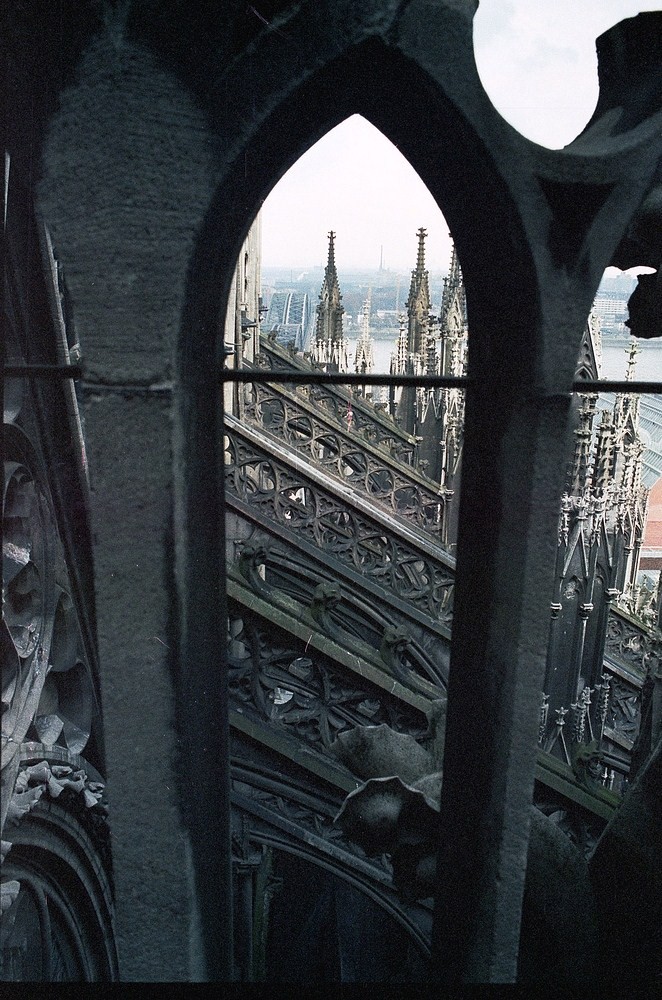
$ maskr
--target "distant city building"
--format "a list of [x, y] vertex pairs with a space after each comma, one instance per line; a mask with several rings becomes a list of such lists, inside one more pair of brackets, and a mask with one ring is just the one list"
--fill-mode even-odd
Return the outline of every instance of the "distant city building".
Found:
[[600, 321], [602, 332], [607, 336], [629, 335], [625, 323], [628, 316], [628, 301], [630, 292], [620, 289], [615, 291], [599, 289], [594, 302], [594, 310]]

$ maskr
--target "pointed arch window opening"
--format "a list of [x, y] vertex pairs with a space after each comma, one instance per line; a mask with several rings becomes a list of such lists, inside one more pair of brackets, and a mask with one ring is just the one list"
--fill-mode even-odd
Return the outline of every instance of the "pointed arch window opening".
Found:
[[[389, 372], [343, 371], [321, 363], [323, 359], [319, 358], [317, 367], [306, 370], [293, 363], [289, 369], [286, 361], [279, 365], [278, 369], [261, 370], [253, 364], [248, 368], [242, 367], [240, 359], [229, 357], [219, 377], [223, 386], [231, 389], [241, 397], [241, 393], [250, 387], [266, 386], [297, 387], [308, 391], [325, 386], [341, 386], [352, 392], [365, 394], [369, 388], [380, 387], [388, 391], [392, 399], [395, 391], [409, 390], [415, 392], [421, 389], [430, 391], [438, 389], [481, 391], [480, 382], [469, 374], [440, 374], [440, 369], [425, 363], [425, 350], [420, 348], [417, 355], [424, 359], [418, 370], [402, 366], [399, 371], [393, 369]], [[615, 392], [625, 398], [648, 392], [655, 394], [662, 392], [662, 385], [658, 382], [635, 380], [633, 366], [629, 366], [625, 379], [607, 379], [593, 376], [593, 372], [599, 372], [599, 362], [596, 370], [595, 359], [587, 356], [587, 363], [582, 366], [581, 351], [578, 351], [577, 375], [568, 394], [581, 394], [584, 399], [593, 394]], [[553, 753], [555, 742], [552, 722], [547, 723], [547, 714], [552, 721], [551, 711], [557, 714], [566, 711], [565, 707], [558, 708], [556, 694], [553, 690], [551, 695], [543, 694], [545, 718], [545, 724], [541, 721], [541, 749]], [[577, 670], [581, 673], [580, 680], [588, 692], [588, 685], [593, 684], [597, 693], [605, 679], [595, 665], [590, 669], [591, 677], [583, 682], [584, 641], [574, 640], [573, 653], [579, 658]], [[288, 686], [276, 688], [273, 695], [273, 711], [286, 713], [295, 696]], [[299, 514], [298, 505], [306, 506], [307, 498], [305, 487], [292, 494], [293, 506], [285, 514], [286, 524], [296, 527]], [[419, 229], [417, 233], [419, 243], [415, 267], [412, 271], [412, 289], [414, 289], [416, 273], [424, 268], [424, 258], [423, 254], [425, 230]], [[335, 273], [335, 229], [329, 233], [329, 260], [320, 299], [328, 282], [329, 268]], [[259, 588], [265, 580], [265, 565], [258, 562], [248, 572], [253, 574], [253, 584]], [[256, 339], [260, 334], [260, 322], [268, 310], [264, 307], [261, 287], [258, 294], [259, 307], [254, 310], [258, 318], [254, 332]], [[274, 489], [275, 481], [270, 470], [262, 468], [260, 472], [260, 486], [267, 490]], [[592, 619], [589, 631], [593, 634], [597, 628], [606, 633], [608, 601], [598, 624]], [[242, 250], [238, 263], [238, 269], [243, 264], [244, 272], [243, 279], [244, 299], [248, 288], [245, 274], [249, 258]], [[587, 602], [582, 608], [581, 635], [586, 631], [586, 625], [592, 606]], [[304, 440], [310, 430], [302, 419], [298, 426], [298, 432]], [[577, 706], [572, 700], [573, 694], [566, 699], [560, 698], [571, 706], [567, 711], [574, 711], [573, 720], [578, 714]], [[549, 640], [550, 648], [553, 652], [555, 620], [553, 604], [552, 609], [552, 626]], [[458, 262], [454, 247], [450, 271]], [[441, 314], [444, 304], [447, 277], [444, 281], [444, 297], [439, 304]], [[255, 341], [255, 356], [259, 356], [259, 340]], [[618, 773], [622, 762], [617, 759], [614, 774]], [[383, 245], [380, 249], [380, 270], [383, 263]], [[523, 380], [520, 386], [524, 392], [528, 386]], [[613, 592], [609, 591], [608, 600], [612, 600]], [[587, 328], [590, 332], [591, 323], [587, 320]], [[290, 350], [290, 354], [293, 359], [296, 351]], [[438, 342], [440, 331], [435, 330]], [[431, 311], [427, 319], [433, 319]], [[327, 616], [326, 623], [332, 620]]]

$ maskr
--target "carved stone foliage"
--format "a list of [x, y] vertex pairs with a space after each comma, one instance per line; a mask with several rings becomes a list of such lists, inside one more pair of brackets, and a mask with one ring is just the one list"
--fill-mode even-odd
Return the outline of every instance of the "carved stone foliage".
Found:
[[[21, 765], [11, 795], [8, 799], [4, 827], [10, 840], [2, 840], [2, 864], [11, 849], [12, 827], [18, 826], [24, 818], [30, 814], [44, 796], [53, 800], [59, 799], [62, 794], [79, 797], [84, 809], [93, 809], [105, 815], [108, 810], [104, 798], [104, 783], [91, 778], [85, 770], [71, 765], [42, 760], [32, 765]], [[22, 883], [16, 879], [4, 879], [0, 885], [0, 913], [6, 913], [18, 897]]]
[[[400, 463], [385, 460], [364, 446], [369, 436], [355, 428], [354, 409], [350, 403], [344, 427], [321, 418], [314, 411], [302, 409], [287, 393], [267, 385], [257, 383], [248, 387], [244, 402], [244, 418], [285, 442], [315, 464], [396, 516], [402, 517], [421, 528], [439, 531], [443, 512], [443, 499], [435, 489], [411, 478]], [[298, 390], [301, 395], [310, 396], [311, 392], [303, 387]]]
[[47, 747], [57, 744], [76, 754], [81, 753], [88, 741], [95, 709], [95, 696], [73, 603], [63, 551], [47, 491], [22, 462], [5, 462], [5, 500], [3, 530], [3, 619], [1, 627], [3, 662], [2, 687], [2, 766], [4, 771], [26, 738], [35, 740]]
[[[54, 942], [60, 940], [48, 913], [71, 904], [60, 901], [60, 883], [35, 875], [16, 845], [35, 835], [35, 829], [24, 830], [28, 818], [42, 798], [61, 804], [69, 815], [79, 808], [101, 814], [89, 827], [105, 827], [89, 851], [102, 853], [106, 835], [104, 806], [100, 803], [103, 785], [90, 777], [75, 763], [89, 741], [96, 710], [95, 694], [74, 604], [63, 549], [48, 488], [30, 466], [29, 458], [18, 449], [16, 459], [4, 462], [3, 571], [3, 615], [0, 633], [2, 656], [2, 768], [0, 772], [2, 853], [2, 921], [0, 926], [2, 978], [56, 978], [79, 961], [63, 956], [60, 970], [54, 949], [43, 951], [37, 928], [51, 928]], [[21, 763], [30, 746], [53, 758], [27, 766]], [[79, 945], [81, 977], [86, 945]], [[49, 845], [59, 841], [54, 829], [47, 835]], [[50, 822], [41, 817], [39, 829]]]
[[646, 674], [651, 657], [659, 655], [657, 648], [659, 640], [651, 630], [630, 620], [616, 612], [612, 611], [609, 616], [605, 646], [605, 655], [629, 669], [639, 673], [643, 679]]
[[26, 467], [18, 462], [5, 462], [4, 471], [3, 567], [3, 611], [0, 636], [2, 648], [2, 769], [8, 765], [17, 752], [37, 709], [46, 675], [54, 619], [54, 566], [55, 560], [53, 523], [46, 497]]
[[[92, 672], [91, 605], [86, 596], [85, 452], [73, 381], [52, 381], [48, 371], [55, 357], [63, 364], [79, 360], [79, 348], [66, 328], [61, 308], [65, 292], [47, 231], [38, 233], [22, 214], [24, 199], [10, 183], [8, 191], [15, 213], [9, 212], [5, 315], [6, 361], [45, 366], [44, 377], [6, 379], [4, 389], [2, 548], [3, 564], [0, 639], [2, 720], [0, 783], [0, 981], [106, 981], [118, 978], [113, 929], [110, 848], [103, 780], [94, 767], [103, 766], [95, 683]], [[25, 258], [26, 274], [16, 267], [29, 245], [36, 249], [43, 237], [43, 253]], [[53, 312], [49, 318], [43, 293], [49, 296]], [[50, 286], [47, 290], [39, 283], [42, 274]]]
[[356, 725], [378, 725], [384, 721], [397, 730], [424, 736], [427, 726], [420, 713], [350, 671], [337, 669], [327, 657], [315, 650], [295, 648], [292, 637], [255, 617], [248, 618], [238, 607], [231, 607], [229, 653], [229, 683], [232, 703], [244, 712], [287, 732], [316, 749], [327, 752], [338, 734]]
[[31, 765], [22, 766], [19, 771], [8, 807], [6, 821], [8, 825], [16, 824], [31, 811], [44, 793], [55, 800], [66, 790], [81, 796], [86, 808], [97, 808], [107, 813], [107, 806], [103, 800], [104, 783], [90, 778], [86, 770], [67, 764], [58, 764], [44, 760]]
[[111, 862], [103, 782], [70, 754], [70, 764], [58, 762], [68, 755], [64, 750], [52, 754], [54, 759], [28, 763], [36, 745], [27, 743], [23, 748], [28, 760], [22, 761], [8, 806], [2, 850], [3, 879], [0, 889], [2, 916], [0, 923], [0, 979], [11, 981], [104, 981], [117, 978], [117, 962], [112, 933], [112, 897], [107, 873]]
[[[356, 399], [340, 386], [328, 386], [314, 385], [305, 387], [298, 387], [297, 391], [316, 404], [318, 409], [342, 428], [347, 428], [350, 415], [352, 431], [358, 437], [373, 444], [403, 464], [415, 465], [415, 443], [388, 418], [378, 416], [378, 411], [366, 402]], [[292, 370], [293, 365], [301, 366], [293, 360], [282, 357], [271, 348], [263, 343], [263, 350], [258, 359], [262, 367], [277, 371]]]
[[325, 489], [303, 471], [287, 465], [243, 435], [240, 426], [228, 419], [229, 436], [226, 449], [226, 491], [240, 500], [245, 508], [278, 525], [284, 535], [289, 535], [299, 543], [307, 543], [325, 556], [341, 563], [384, 588], [397, 598], [410, 604], [438, 622], [451, 624], [454, 576], [448, 565], [434, 557], [427, 548], [408, 541], [361, 509], [351, 506], [348, 500]]

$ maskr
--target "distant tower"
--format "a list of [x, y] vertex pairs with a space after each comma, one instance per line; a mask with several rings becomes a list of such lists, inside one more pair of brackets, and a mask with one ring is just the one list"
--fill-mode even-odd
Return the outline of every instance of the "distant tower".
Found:
[[440, 374], [452, 376], [462, 375], [465, 366], [467, 327], [466, 300], [462, 274], [455, 246], [452, 244], [451, 259], [448, 274], [444, 277], [440, 318], [440, 331], [441, 345]]
[[[392, 374], [421, 374], [426, 372], [430, 359], [429, 329], [430, 317], [430, 298], [428, 273], [425, 267], [425, 240], [427, 233], [423, 227], [417, 231], [418, 245], [416, 266], [412, 273], [409, 294], [406, 302], [407, 314], [406, 330], [401, 326], [395, 357], [392, 358], [391, 369]], [[399, 424], [409, 433], [418, 433], [415, 429], [420, 417], [421, 394], [411, 387], [395, 390], [391, 396], [391, 412], [396, 418]]]
[[390, 374], [404, 374], [407, 372], [408, 354], [408, 344], [406, 318], [404, 314], [400, 314], [399, 321], [399, 334], [395, 349], [391, 356]]
[[[431, 459], [431, 467], [435, 477], [448, 496], [444, 541], [449, 545], [456, 537], [463, 437], [465, 393], [460, 388], [444, 388], [437, 391], [435, 412], [440, 428], [441, 450], [437, 465]], [[453, 244], [448, 274], [444, 279], [439, 324], [440, 341], [439, 372], [443, 376], [460, 377], [466, 373], [468, 338], [468, 327], [465, 292], [459, 258]]]
[[347, 342], [344, 338], [342, 316], [344, 312], [336, 268], [334, 243], [335, 234], [332, 230], [329, 234], [328, 258], [318, 304], [315, 343], [313, 358], [329, 372], [348, 372]]
[[418, 248], [416, 268], [412, 272], [409, 295], [406, 303], [408, 319], [408, 347], [409, 353], [424, 356], [427, 346], [427, 337], [430, 309], [430, 297], [428, 273], [425, 267], [425, 240], [427, 233], [424, 228], [420, 228], [417, 233], [418, 239]]
[[[407, 324], [405, 315], [400, 313], [399, 320], [400, 328], [394, 351], [391, 353], [390, 370], [390, 375], [410, 374], [411, 368], [409, 361], [408, 346]], [[389, 386], [389, 412], [394, 419], [400, 419], [403, 392], [406, 397], [414, 391], [410, 389], [404, 389], [400, 386]]]
[[[462, 275], [456, 251], [453, 246], [448, 276], [444, 280], [440, 317], [431, 317], [428, 273], [425, 267], [425, 229], [418, 229], [417, 267], [413, 270], [407, 306], [407, 317], [401, 317], [400, 333], [391, 361], [391, 374], [410, 374], [441, 375], [459, 377], [465, 375], [468, 338], [466, 301]], [[423, 388], [390, 388], [390, 412], [404, 429], [418, 438], [416, 461], [430, 479], [437, 483], [443, 497], [442, 542], [450, 548], [455, 544], [464, 422], [464, 391], [459, 388]]]
[[368, 374], [372, 372], [374, 364], [373, 353], [373, 340], [370, 334], [371, 290], [369, 290], [368, 295], [362, 307], [361, 324], [361, 330], [356, 345], [354, 368], [357, 374]]

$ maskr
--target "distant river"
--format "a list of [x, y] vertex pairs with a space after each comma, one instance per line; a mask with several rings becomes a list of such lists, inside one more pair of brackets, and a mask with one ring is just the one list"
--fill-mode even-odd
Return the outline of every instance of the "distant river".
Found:
[[[636, 358], [636, 365], [634, 376], [637, 380], [652, 381], [662, 381], [662, 341], [638, 341], [640, 351]], [[607, 379], [624, 379], [629, 353], [629, 346], [621, 344], [613, 345], [603, 339], [601, 377]]]
[[[639, 380], [662, 381], [662, 341], [639, 341], [640, 352], [637, 356], [635, 378]], [[612, 344], [603, 340], [601, 377], [607, 379], [624, 379], [629, 351], [626, 344]], [[392, 340], [388, 339], [374, 340], [375, 373], [389, 371], [391, 354], [395, 348], [395, 335]], [[353, 362], [356, 340], [349, 340], [350, 366]]]

